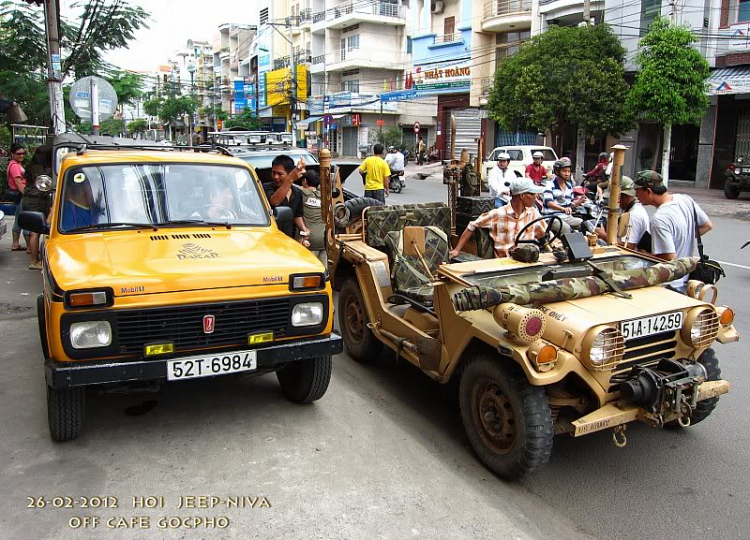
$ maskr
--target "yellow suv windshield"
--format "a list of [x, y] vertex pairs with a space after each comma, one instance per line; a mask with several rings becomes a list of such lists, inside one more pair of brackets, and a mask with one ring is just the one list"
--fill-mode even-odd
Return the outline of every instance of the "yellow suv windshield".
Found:
[[75, 232], [121, 227], [177, 226], [183, 224], [220, 224], [255, 226], [269, 226], [270, 219], [254, 180], [246, 169], [238, 167], [192, 163], [188, 164], [120, 164], [77, 167], [67, 171], [64, 181], [60, 216], [58, 226], [61, 232]]

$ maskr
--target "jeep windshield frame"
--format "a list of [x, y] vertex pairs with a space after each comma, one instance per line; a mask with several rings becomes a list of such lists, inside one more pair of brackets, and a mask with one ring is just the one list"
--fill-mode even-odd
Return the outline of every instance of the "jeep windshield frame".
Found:
[[230, 226], [267, 227], [271, 224], [270, 214], [256, 181], [247, 168], [233, 165], [193, 162], [123, 163], [80, 165], [65, 171], [60, 197], [57, 224], [58, 231], [63, 234], [75, 234], [107, 230], [110, 224], [112, 230], [149, 227]]
[[557, 270], [563, 270], [572, 274], [561, 277], [587, 277], [596, 275], [596, 269], [591, 264], [600, 270], [608, 274], [619, 271], [651, 267], [657, 262], [630, 254], [621, 254], [576, 262], [566, 262], [559, 264], [542, 264], [531, 266], [518, 267], [506, 270], [502, 269], [479, 272], [469, 272], [459, 275], [461, 279], [473, 285], [485, 285], [493, 287], [504, 286], [520, 286], [552, 280], [549, 276]]

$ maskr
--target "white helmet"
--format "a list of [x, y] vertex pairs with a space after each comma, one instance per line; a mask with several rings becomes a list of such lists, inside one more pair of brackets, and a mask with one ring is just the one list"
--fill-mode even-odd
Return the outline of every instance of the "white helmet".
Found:
[[542, 160], [544, 156], [542, 152], [540, 151], [535, 151], [532, 156], [534, 158], [532, 159], [542, 158]]
[[510, 155], [506, 152], [500, 152], [497, 157], [497, 161], [503, 160], [510, 161]]

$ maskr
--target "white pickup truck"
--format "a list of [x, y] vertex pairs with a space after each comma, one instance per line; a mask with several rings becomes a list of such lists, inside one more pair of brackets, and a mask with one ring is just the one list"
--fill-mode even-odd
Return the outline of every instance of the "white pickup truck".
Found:
[[497, 163], [497, 156], [502, 152], [507, 152], [510, 156], [510, 160], [509, 169], [516, 171], [522, 176], [524, 176], [526, 166], [533, 162], [532, 156], [534, 152], [540, 151], [544, 154], [543, 165], [551, 175], [554, 162], [558, 159], [556, 153], [552, 148], [544, 146], [528, 145], [521, 145], [519, 146], [504, 146], [495, 148], [490, 154], [487, 159], [483, 164], [482, 178], [486, 181], [491, 170]]

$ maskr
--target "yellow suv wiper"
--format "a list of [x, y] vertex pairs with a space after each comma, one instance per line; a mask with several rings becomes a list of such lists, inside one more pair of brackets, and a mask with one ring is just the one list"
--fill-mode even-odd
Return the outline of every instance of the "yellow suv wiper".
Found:
[[67, 232], [93, 230], [103, 229], [113, 227], [129, 227], [141, 229], [149, 229], [158, 230], [158, 224], [133, 223], [129, 222], [114, 222], [112, 223], [108, 222], [106, 223], [100, 223], [79, 227], [65, 231]]

